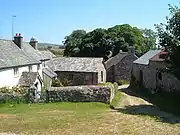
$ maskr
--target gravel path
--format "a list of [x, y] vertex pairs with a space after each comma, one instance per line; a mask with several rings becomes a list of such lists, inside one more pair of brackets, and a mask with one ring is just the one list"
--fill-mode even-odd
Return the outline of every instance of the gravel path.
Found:
[[139, 97], [135, 96], [134, 96], [127, 94], [129, 92], [123, 92], [123, 91], [127, 91], [126, 90], [132, 93], [133, 92], [129, 89], [128, 89], [127, 85], [123, 85], [125, 86], [121, 86], [121, 88], [119, 90], [121, 91], [123, 87], [123, 89], [122, 94], [121, 100], [119, 104], [120, 105], [115, 108], [124, 111], [131, 114], [142, 114], [146, 115], [159, 117], [159, 118], [169, 122], [171, 123], [175, 123], [180, 122], [180, 118], [173, 115], [169, 113], [164, 112], [160, 110], [152, 104]]

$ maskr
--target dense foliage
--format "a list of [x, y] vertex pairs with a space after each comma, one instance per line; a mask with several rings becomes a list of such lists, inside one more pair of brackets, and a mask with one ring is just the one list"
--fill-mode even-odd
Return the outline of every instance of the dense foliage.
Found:
[[142, 55], [143, 54], [149, 50], [156, 47], [156, 33], [154, 32], [150, 29], [138, 29], [137, 27], [133, 27], [128, 24], [124, 24], [122, 25], [117, 25], [113, 27], [106, 29], [98, 28], [92, 31], [87, 33], [85, 30], [77, 30], [73, 31], [70, 35], [65, 37], [65, 39], [64, 43], [65, 47], [64, 56], [69, 56], [90, 57], [102, 57], [106, 58], [106, 59], [119, 53], [120, 50], [124, 51], [128, 51], [128, 46], [134, 46], [136, 50], [136, 54], [138, 55]]
[[162, 24], [162, 22], [160, 25], [156, 25], [156, 27], [158, 31], [159, 42], [160, 46], [164, 47], [165, 49], [168, 53], [167, 62], [170, 63], [170, 71], [172, 71], [180, 80], [180, 61], [178, 60], [180, 57], [180, 10], [177, 6], [173, 7], [174, 6], [169, 5], [170, 16], [168, 17], [166, 17], [166, 24]]

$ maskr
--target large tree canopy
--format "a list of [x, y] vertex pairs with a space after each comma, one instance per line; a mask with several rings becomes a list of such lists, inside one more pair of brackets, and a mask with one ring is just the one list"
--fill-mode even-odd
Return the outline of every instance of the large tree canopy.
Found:
[[167, 62], [170, 63], [171, 67], [170, 65], [171, 72], [172, 71], [177, 75], [179, 75], [176, 77], [180, 78], [180, 60], [179, 62], [180, 54], [180, 10], [177, 6], [173, 7], [174, 6], [169, 5], [169, 9], [170, 13], [169, 17], [166, 17], [166, 21], [167, 20], [165, 24], [156, 25], [157, 30], [158, 32], [159, 42], [160, 46], [164, 47], [168, 53]]
[[128, 46], [134, 46], [136, 50], [136, 55], [141, 55], [148, 51], [150, 49], [154, 48], [156, 45], [156, 35], [152, 30], [148, 29], [138, 29], [137, 27], [133, 27], [128, 24], [125, 24], [121, 25], [117, 25], [113, 27], [106, 29], [99, 28], [87, 33], [83, 30], [76, 30], [72, 32], [69, 36], [65, 37], [64, 46], [65, 44], [65, 51], [64, 55], [66, 56], [70, 56], [91, 57], [103, 57], [106, 59], [119, 53], [120, 50], [124, 51], [128, 51]]

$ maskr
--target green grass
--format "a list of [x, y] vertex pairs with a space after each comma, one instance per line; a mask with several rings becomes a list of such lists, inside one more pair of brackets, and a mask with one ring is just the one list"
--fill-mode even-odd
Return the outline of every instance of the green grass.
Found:
[[151, 94], [147, 89], [143, 88], [136, 88], [131, 90], [133, 90], [133, 92], [134, 92], [141, 97], [142, 97], [148, 100], [154, 105], [156, 106], [161, 110], [166, 112], [171, 113], [175, 115], [180, 116], [180, 109], [179, 105], [180, 101], [180, 94], [178, 93], [169, 93], [171, 92], [163, 93]]
[[[102, 118], [103, 117], [99, 114], [105, 110], [109, 109], [109, 106], [105, 104], [101, 103], [98, 103], [91, 102], [87, 103], [60, 103], [38, 104], [1, 104], [0, 107], [0, 119], [1, 117], [0, 126], [0, 133], [3, 132], [23, 133], [32, 134], [43, 134], [47, 132], [48, 133], [53, 132], [50, 130], [60, 130], [64, 131], [71, 127], [70, 126], [78, 123], [82, 123], [85, 121], [94, 121]], [[47, 130], [49, 129], [50, 131]]]
[[114, 109], [116, 107], [119, 105], [121, 97], [121, 92], [117, 91], [115, 94], [115, 95], [111, 103], [110, 102], [110, 107]]
[[[166, 124], [162, 124], [153, 120], [149, 118], [143, 118], [139, 116], [135, 116], [121, 113], [119, 112], [113, 111], [109, 109], [109, 105], [101, 103], [85, 102], [87, 103], [60, 103], [38, 104], [0, 104], [0, 134], [5, 132], [6, 133], [12, 133], [34, 135], [60, 135], [58, 134], [67, 135], [75, 135], [73, 134], [82, 135], [106, 135], [123, 134], [143, 135], [144, 133], [151, 134], [176, 134], [180, 133], [179, 130], [180, 127], [178, 126]], [[113, 102], [117, 104], [117, 99], [116, 97], [121, 96], [117, 94], [116, 95]]]

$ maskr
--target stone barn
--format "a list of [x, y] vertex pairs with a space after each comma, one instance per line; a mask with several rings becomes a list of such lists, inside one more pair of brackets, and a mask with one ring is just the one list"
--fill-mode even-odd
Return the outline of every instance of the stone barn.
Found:
[[162, 50], [151, 50], [135, 61], [134, 60], [133, 64], [132, 77], [133, 75], [132, 82], [133, 82], [150, 90], [153, 92], [160, 91], [176, 91], [180, 90], [180, 82], [175, 76], [168, 72], [167, 68], [167, 64], [165, 63], [164, 59], [167, 54], [167, 52], [165, 52]]
[[62, 81], [66, 79], [71, 82], [71, 85], [95, 85], [101, 82], [106, 82], [106, 71], [103, 62], [103, 58], [93, 58], [87, 57], [89, 58], [77, 57], [58, 57], [60, 58], [55, 58], [49, 61], [48, 63], [48, 67], [52, 69], [57, 74], [57, 78]]
[[137, 59], [138, 58], [135, 54], [135, 50], [134, 47], [129, 47], [129, 51], [128, 52], [124, 52], [120, 51], [117, 55], [111, 58], [105, 62], [105, 65], [107, 73], [107, 77], [106, 77], [108, 82], [117, 82], [119, 80], [123, 80], [130, 81], [131, 72], [132, 68], [133, 61]]

